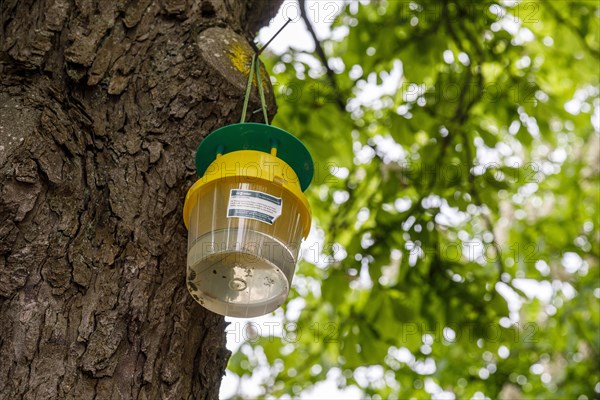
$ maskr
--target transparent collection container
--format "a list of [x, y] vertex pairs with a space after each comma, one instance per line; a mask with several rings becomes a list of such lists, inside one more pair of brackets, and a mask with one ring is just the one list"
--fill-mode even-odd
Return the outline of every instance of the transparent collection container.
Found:
[[[280, 184], [254, 178], [249, 182], [241, 182], [239, 177], [231, 177], [210, 182], [202, 186], [198, 193], [190, 215], [188, 236], [187, 287], [194, 299], [206, 308], [219, 314], [237, 317], [255, 317], [273, 311], [285, 301], [289, 292], [307, 217], [305, 209], [297, 197]], [[281, 199], [281, 213], [271, 224], [257, 219], [228, 216], [228, 206], [234, 189], [248, 190], [273, 196]]]
[[314, 164], [309, 152], [297, 138], [282, 129], [269, 125], [254, 123], [242, 123], [223, 126], [202, 139], [195, 156], [196, 169], [200, 177], [187, 193], [182, 214], [188, 231], [187, 287], [194, 299], [204, 307], [218, 314], [236, 317], [254, 317], [272, 312], [285, 301], [289, 292], [302, 238], [309, 234], [312, 217], [309, 204], [303, 192], [309, 186], [314, 174]]

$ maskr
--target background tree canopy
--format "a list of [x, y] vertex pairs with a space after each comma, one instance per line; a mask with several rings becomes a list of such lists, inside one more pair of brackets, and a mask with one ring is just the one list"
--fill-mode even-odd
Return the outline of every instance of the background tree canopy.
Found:
[[[284, 322], [276, 334], [246, 326], [239, 340], [248, 339], [228, 363], [230, 371], [240, 377], [241, 385], [259, 382], [262, 394], [276, 397], [301, 396], [321, 381], [333, 379], [340, 388], [355, 386], [367, 398], [568, 398], [591, 399], [600, 397], [599, 351], [599, 159], [600, 101], [599, 90], [600, 8], [597, 1], [449, 2], [419, 0], [346, 2], [331, 27], [332, 33], [313, 53], [291, 49], [283, 54], [264, 54], [280, 106], [274, 124], [298, 135], [308, 146], [316, 162], [316, 177], [308, 194], [316, 222], [305, 246], [288, 303], [274, 314]], [[311, 21], [330, 17], [335, 10], [322, 3], [305, 5], [304, 16]], [[329, 71], [322, 66], [323, 55], [328, 59]]]

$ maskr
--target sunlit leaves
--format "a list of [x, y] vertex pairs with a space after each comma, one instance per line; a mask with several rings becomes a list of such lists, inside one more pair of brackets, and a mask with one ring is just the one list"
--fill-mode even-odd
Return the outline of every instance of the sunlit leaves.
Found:
[[[307, 54], [293, 52], [267, 60], [278, 71], [273, 74], [279, 109], [274, 123], [294, 133], [307, 144], [316, 162], [316, 178], [308, 193], [317, 225], [324, 235], [308, 243], [298, 268], [292, 297], [300, 297], [306, 302], [294, 323], [303, 333], [298, 340], [259, 341], [270, 365], [282, 365], [282, 371], [264, 388], [269, 394], [298, 396], [301, 390], [325, 379], [330, 368], [340, 368], [339, 386], [358, 385], [366, 395], [421, 398], [445, 391], [459, 398], [482, 396], [596, 397], [600, 376], [594, 362], [599, 357], [598, 263], [600, 252], [598, 229], [599, 152], [598, 117], [600, 98], [598, 67], [599, 6], [593, 2], [419, 2], [388, 1], [351, 2], [333, 24], [350, 28], [343, 40], [326, 42], [327, 56], [339, 58], [346, 68], [335, 76], [339, 91], [334, 91], [323, 71], [305, 62]], [[251, 374], [253, 361], [237, 352], [229, 367], [239, 374]], [[363, 366], [381, 366], [386, 378], [367, 380]], [[522, 288], [523, 278], [541, 293]], [[344, 111], [338, 106], [338, 99], [347, 105]]]

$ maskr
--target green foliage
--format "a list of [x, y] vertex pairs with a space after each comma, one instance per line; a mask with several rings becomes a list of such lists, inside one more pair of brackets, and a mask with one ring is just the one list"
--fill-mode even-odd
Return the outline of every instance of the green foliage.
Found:
[[[229, 368], [235, 374], [250, 376], [259, 364], [256, 354], [262, 346], [262, 362], [272, 373], [263, 382], [264, 393], [273, 396], [296, 395], [327, 377], [328, 371], [339, 370], [337, 382], [341, 388], [354, 385], [371, 398], [426, 398], [445, 390], [457, 398], [480, 396], [512, 398], [600, 398], [599, 277], [599, 93], [600, 8], [596, 1], [491, 3], [419, 1], [350, 2], [331, 27], [350, 27], [344, 39], [324, 43], [328, 58], [339, 58], [346, 68], [334, 76], [339, 90], [334, 90], [326, 74], [303, 63], [309, 55], [294, 51], [265, 59], [273, 73], [279, 108], [274, 124], [296, 134], [308, 146], [316, 162], [316, 178], [308, 194], [317, 224], [306, 247], [289, 300], [301, 299], [301, 313], [278, 314], [305, 332], [292, 340], [264, 336], [233, 356]], [[374, 101], [364, 103], [367, 82], [379, 85]], [[389, 78], [400, 65], [402, 74], [398, 83]], [[376, 368], [374, 374], [366, 374], [364, 366]], [[337, 106], [337, 99], [348, 105], [344, 111]]]

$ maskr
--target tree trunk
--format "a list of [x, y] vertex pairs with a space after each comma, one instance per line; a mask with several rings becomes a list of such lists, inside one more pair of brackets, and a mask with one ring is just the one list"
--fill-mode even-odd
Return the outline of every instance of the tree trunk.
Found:
[[[281, 1], [189, 0], [0, 0], [0, 298], [0, 399], [161, 399], [216, 398], [229, 354], [225, 347], [224, 320], [195, 303], [185, 288], [187, 234], [181, 216], [183, 197], [195, 178], [194, 150], [204, 136], [219, 127], [239, 120], [251, 50], [249, 39], [276, 11]], [[270, 112], [274, 111], [272, 92], [268, 89]]]

